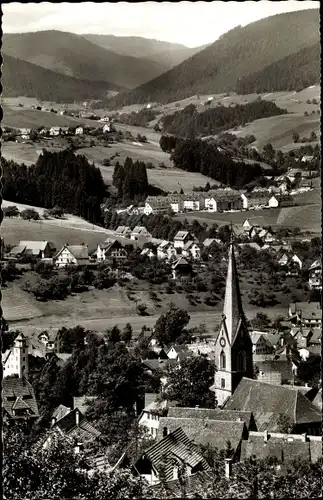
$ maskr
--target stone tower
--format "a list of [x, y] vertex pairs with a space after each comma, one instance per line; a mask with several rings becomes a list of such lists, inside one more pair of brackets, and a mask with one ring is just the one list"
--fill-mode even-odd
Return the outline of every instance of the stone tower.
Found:
[[27, 340], [25, 336], [21, 333], [15, 339], [11, 355], [12, 361], [11, 369], [12, 373], [11, 374], [17, 373], [20, 379], [24, 377], [28, 379], [28, 349]]
[[222, 406], [228, 398], [232, 395], [243, 376], [244, 377], [253, 378], [253, 372], [252, 347], [252, 342], [247, 328], [245, 316], [243, 311], [236, 264], [233, 241], [231, 240], [229, 247], [229, 253], [225, 295], [224, 305], [221, 324], [218, 336], [215, 345], [215, 357], [216, 371], [214, 384], [211, 389], [214, 391], [218, 406]]

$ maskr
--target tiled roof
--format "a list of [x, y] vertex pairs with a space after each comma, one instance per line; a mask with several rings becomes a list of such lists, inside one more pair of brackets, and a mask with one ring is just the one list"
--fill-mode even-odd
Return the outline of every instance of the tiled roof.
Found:
[[3, 407], [6, 412], [9, 416], [13, 418], [17, 418], [13, 412], [15, 404], [21, 407], [21, 401], [26, 402], [30, 410], [30, 417], [39, 417], [37, 402], [35, 396], [34, 391], [30, 383], [26, 379], [16, 378], [5, 378], [2, 382], [2, 397]]
[[56, 419], [57, 422], [59, 420], [68, 414], [71, 410], [72, 409], [61, 404], [55, 409], [52, 415], [52, 417]]
[[252, 412], [248, 411], [221, 410], [219, 409], [195, 408], [180, 407], [176, 407], [170, 406], [168, 412], [168, 417], [179, 418], [194, 418], [215, 420], [230, 421], [240, 421], [245, 423], [248, 428], [251, 421], [252, 416]]
[[162, 438], [164, 428], [166, 427], [169, 433], [180, 427], [190, 440], [196, 444], [201, 444], [205, 445], [210, 444], [220, 450], [226, 450], [227, 442], [230, 441], [232, 450], [237, 449], [241, 440], [246, 427], [244, 422], [217, 420], [194, 418], [180, 418], [166, 416], [168, 417], [160, 417], [159, 426], [157, 434], [157, 440]]
[[175, 261], [172, 265], [172, 269], [176, 269], [179, 265], [187, 265], [185, 266], [189, 265], [187, 260], [185, 258], [181, 257], [179, 259]]
[[154, 371], [157, 370], [164, 371], [167, 367], [168, 366], [174, 366], [178, 363], [177, 362], [176, 360], [168, 359], [164, 360], [152, 359], [147, 359], [142, 361], [142, 363], [150, 369]]
[[316, 260], [310, 267], [309, 270], [320, 269], [322, 268], [322, 264], [320, 260]]
[[[163, 461], [164, 457], [169, 458], [173, 457], [178, 458], [193, 468], [194, 467], [201, 463], [206, 471], [209, 468], [205, 460], [196, 450], [197, 449], [180, 427], [175, 429], [175, 430], [149, 448], [143, 455], [147, 457], [157, 471]], [[166, 471], [166, 480], [170, 480], [173, 479], [173, 465], [167, 460]]]
[[174, 240], [184, 240], [188, 235], [189, 237], [189, 232], [187, 231], [178, 231], [174, 238]]
[[312, 402], [314, 405], [315, 406], [322, 409], [322, 389], [320, 389], [315, 397]]
[[32, 250], [33, 253], [38, 253], [45, 250], [48, 244], [52, 249], [56, 249], [54, 243], [46, 241], [34, 241], [24, 240], [19, 242], [19, 246], [25, 246], [28, 250]]
[[294, 424], [311, 423], [316, 423], [321, 421], [321, 413], [305, 396], [298, 391], [284, 387], [270, 384], [251, 379], [243, 378], [233, 394], [225, 405], [224, 409], [233, 410], [252, 411], [259, 432], [268, 429], [268, 431], [274, 431], [278, 429], [278, 421], [280, 414], [286, 415]]
[[10, 250], [9, 254], [12, 255], [19, 255], [25, 251], [26, 247], [26, 246], [21, 245], [17, 245]]
[[88, 249], [87, 245], [68, 245], [67, 247], [68, 249], [77, 260], [83, 259], [87, 259], [89, 258]]
[[86, 441], [91, 440], [99, 436], [101, 433], [91, 425], [81, 412], [79, 412], [79, 425], [76, 425], [76, 409], [74, 409], [58, 421], [56, 423], [53, 427], [58, 427], [62, 432], [68, 436], [74, 436]]
[[73, 397], [73, 409], [78, 408], [81, 413], [84, 414], [88, 408], [88, 403], [89, 403], [97, 398], [97, 396], [82, 396], [80, 397]]
[[[269, 435], [266, 443], [263, 436], [257, 436], [250, 434], [247, 441], [242, 441], [241, 448], [241, 460], [245, 460], [252, 457], [254, 455], [259, 459], [265, 459], [270, 457], [274, 457], [281, 461], [295, 460], [295, 457], [307, 460], [311, 459], [310, 450], [310, 442], [303, 442], [298, 439], [288, 440], [285, 438], [272, 437]], [[316, 455], [314, 461], [316, 461], [317, 451], [316, 449], [312, 455]], [[320, 443], [321, 447], [322, 443]]]

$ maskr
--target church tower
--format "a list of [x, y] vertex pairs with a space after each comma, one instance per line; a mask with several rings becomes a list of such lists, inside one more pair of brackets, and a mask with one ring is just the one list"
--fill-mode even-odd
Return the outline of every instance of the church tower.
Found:
[[27, 340], [25, 336], [21, 333], [19, 333], [14, 342], [13, 347], [4, 354], [3, 358], [3, 376], [18, 375], [19, 378], [28, 378], [28, 349]]
[[234, 392], [242, 377], [253, 378], [252, 342], [246, 324], [245, 316], [243, 311], [236, 264], [233, 241], [231, 239], [229, 247], [229, 253], [225, 295], [224, 305], [221, 324], [215, 347], [215, 358], [216, 370], [214, 384], [211, 389], [214, 391], [218, 406], [222, 406], [226, 401]]

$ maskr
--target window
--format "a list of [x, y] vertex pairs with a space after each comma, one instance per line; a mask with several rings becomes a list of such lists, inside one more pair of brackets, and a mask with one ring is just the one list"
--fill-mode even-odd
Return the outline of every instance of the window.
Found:
[[245, 352], [241, 351], [238, 353], [237, 362], [237, 367], [238, 371], [245, 371], [246, 369], [246, 357]]
[[226, 367], [226, 357], [224, 351], [221, 351], [220, 356], [220, 369], [225, 369]]
[[24, 355], [23, 360], [24, 362], [26, 358], [26, 357]]
[[221, 388], [225, 388], [225, 379], [221, 378]]

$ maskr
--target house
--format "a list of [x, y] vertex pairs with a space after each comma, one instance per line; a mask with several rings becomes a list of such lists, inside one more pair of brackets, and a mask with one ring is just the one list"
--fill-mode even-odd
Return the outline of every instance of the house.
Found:
[[56, 248], [54, 243], [47, 241], [39, 241], [21, 240], [17, 246], [11, 249], [11, 250], [7, 255], [12, 258], [17, 258], [27, 254], [37, 258], [44, 259], [51, 259], [56, 252]]
[[257, 432], [251, 431], [247, 440], [242, 441], [241, 448], [241, 455], [240, 460], [243, 461], [250, 459], [254, 456], [261, 460], [271, 459], [275, 459], [282, 463], [288, 462], [293, 460], [297, 457], [313, 463], [317, 462], [322, 456], [322, 436], [313, 436], [273, 432], [263, 431], [265, 432]]
[[269, 384], [264, 382], [246, 378], [242, 378], [238, 386], [224, 406], [224, 410], [229, 410], [252, 411], [258, 431], [279, 432], [282, 418], [289, 422], [291, 432], [301, 434], [305, 432], [309, 434], [318, 435], [321, 433], [321, 413], [301, 392], [286, 386]]
[[89, 264], [88, 246], [83, 244], [84, 245], [71, 245], [65, 244], [59, 252], [57, 253], [53, 259], [56, 267], [60, 268], [72, 265], [80, 266]]
[[[78, 439], [78, 446], [79, 446], [92, 441], [99, 437], [101, 434], [98, 430], [94, 428], [78, 408], [72, 409], [60, 405], [54, 412], [52, 416], [52, 429], [56, 429], [67, 438]], [[44, 446], [45, 448], [50, 447], [51, 439], [48, 438]]]
[[31, 132], [31, 128], [20, 128], [19, 131], [19, 135], [22, 139], [27, 140], [31, 139], [30, 138]]
[[190, 440], [198, 445], [210, 445], [220, 451], [226, 450], [228, 441], [230, 441], [230, 446], [232, 451], [232, 455], [233, 460], [238, 461], [240, 457], [240, 453], [241, 441], [248, 438], [248, 431], [244, 421], [234, 421], [217, 419], [205, 418], [184, 417], [184, 418], [166, 416], [160, 419], [157, 435], [157, 439], [161, 438], [165, 435], [173, 432], [180, 427]]
[[268, 338], [266, 333], [258, 332], [250, 332], [250, 336], [252, 341], [252, 346], [253, 354], [260, 355], [272, 355], [274, 351], [274, 347]]
[[131, 233], [130, 238], [130, 239], [134, 240], [138, 240], [142, 238], [148, 239], [148, 241], [152, 237], [145, 227], [141, 226], [136, 226]]
[[258, 233], [258, 237], [262, 240], [262, 242], [266, 244], [270, 244], [274, 242], [276, 239], [274, 233], [271, 229], [263, 229]]
[[84, 131], [84, 128], [81, 126], [77, 126], [79, 127], [76, 127], [75, 131], [75, 135], [83, 135]]
[[304, 155], [301, 160], [301, 162], [312, 162], [314, 160], [314, 156], [312, 155]]
[[160, 380], [162, 385], [164, 385], [167, 381], [167, 368], [176, 366], [178, 364], [176, 360], [170, 359], [163, 359], [159, 358], [161, 359], [150, 359], [142, 360], [142, 362], [148, 374], [154, 374], [158, 376]]
[[190, 193], [186, 193], [183, 197], [183, 210], [190, 211], [196, 211], [203, 210], [205, 206], [205, 198], [202, 193], [196, 192], [192, 192]]
[[207, 238], [203, 241], [202, 245], [207, 248], [211, 247], [214, 243], [216, 244], [220, 244], [223, 242], [219, 239], [213, 238]]
[[97, 396], [82, 396], [78, 397], [73, 397], [73, 407], [74, 409], [78, 408], [80, 412], [81, 412], [84, 416], [88, 408], [88, 405], [96, 399], [97, 399]]
[[283, 267], [288, 266], [294, 268], [302, 269], [302, 262], [300, 258], [295, 254], [292, 254], [288, 252], [283, 252], [278, 260], [278, 264]]
[[141, 251], [140, 255], [143, 256], [148, 257], [150, 259], [157, 257], [157, 249], [154, 247], [150, 248], [146, 247]]
[[172, 276], [174, 280], [179, 279], [186, 279], [191, 277], [192, 275], [192, 267], [185, 258], [181, 257], [180, 256], [172, 265]]
[[257, 224], [256, 224], [252, 226], [249, 232], [249, 238], [253, 239], [254, 238], [259, 235], [259, 233], [264, 229]]
[[256, 430], [256, 426], [252, 412], [237, 411], [233, 410], [228, 410], [216, 408], [213, 409], [196, 407], [194, 408], [174, 406], [170, 404], [168, 409], [167, 416], [175, 418], [198, 418], [202, 420], [215, 420], [235, 422], [241, 422], [245, 423], [247, 430]]
[[294, 201], [292, 196], [286, 194], [282, 194], [280, 195], [274, 195], [270, 198], [269, 203], [269, 207], [273, 208], [276, 207], [287, 207], [292, 206], [294, 205]]
[[185, 345], [172, 345], [166, 352], [167, 356], [169, 359], [173, 359], [177, 361], [181, 361], [189, 357], [192, 357], [193, 354], [191, 350]]
[[15, 339], [12, 347], [3, 353], [2, 352], [2, 357], [3, 377], [7, 377], [9, 376], [16, 375], [20, 378], [24, 377], [28, 378], [28, 370], [29, 366], [28, 359], [28, 342], [26, 337], [20, 332]]
[[136, 470], [142, 478], [146, 480], [150, 485], [155, 484], [160, 482], [160, 474], [162, 468], [165, 475], [166, 482], [177, 479], [180, 466], [185, 465], [187, 477], [197, 472], [209, 470], [209, 466], [201, 454], [197, 452], [195, 446], [186, 435], [181, 428], [176, 428], [172, 433], [166, 435], [159, 441], [146, 450], [134, 464]]
[[216, 212], [217, 210], [217, 202], [214, 196], [206, 194], [204, 200], [204, 209], [210, 212]]
[[312, 289], [321, 290], [322, 288], [322, 264], [320, 260], [317, 260], [310, 266], [309, 271], [309, 281], [308, 281], [310, 290], [314, 290]]
[[298, 327], [295, 327], [291, 329], [291, 333], [297, 343], [297, 347], [300, 349], [309, 347], [311, 345], [310, 341], [314, 335], [314, 330], [320, 334], [318, 335], [316, 334], [314, 338], [314, 345], [319, 344], [320, 344], [320, 337], [321, 333], [320, 329], [316, 328], [317, 329], [308, 328], [304, 328], [302, 326]]
[[205, 209], [209, 211], [217, 211], [219, 212], [235, 210], [243, 210], [243, 201], [239, 192], [229, 188], [224, 189], [218, 189], [205, 193]]
[[185, 231], [181, 230], [183, 231], [178, 231], [174, 238], [174, 247], [177, 248], [181, 248], [183, 249], [186, 243], [190, 241], [196, 241], [196, 238], [189, 233], [188, 231]]
[[107, 133], [111, 131], [111, 125], [109, 124], [105, 124], [103, 127], [102, 131], [103, 133]]
[[250, 193], [242, 193], [241, 196], [243, 204], [243, 208], [247, 210], [248, 209], [252, 208], [257, 209], [262, 208], [268, 205], [270, 197], [269, 193], [265, 191], [254, 191]]
[[192, 241], [188, 241], [184, 246], [183, 251], [182, 249], [182, 254], [184, 257], [191, 258], [195, 260], [199, 260], [200, 259], [201, 251], [200, 246], [196, 243]]
[[51, 127], [49, 130], [49, 135], [52, 136], [59, 136], [60, 134], [61, 128], [59, 127]]
[[[273, 385], [277, 385], [290, 384], [294, 383], [294, 379], [296, 372], [297, 367], [293, 365], [293, 362], [289, 359], [282, 357], [278, 356], [278, 360], [274, 355], [272, 360], [270, 357], [272, 356], [264, 355], [255, 355], [253, 359], [254, 363], [254, 369], [257, 380], [268, 383]], [[259, 360], [258, 358], [264, 358]]]
[[167, 405], [168, 405], [167, 401], [157, 402], [155, 399], [145, 406], [140, 415], [138, 419], [138, 424], [145, 427], [150, 435], [154, 438], [156, 438], [158, 430], [160, 420], [161, 416], [167, 412]]
[[183, 204], [184, 195], [178, 194], [170, 194], [169, 196], [168, 194], [168, 198], [171, 210], [175, 213], [183, 212], [184, 208], [184, 202]]
[[321, 306], [319, 302], [295, 302], [290, 304], [288, 313], [290, 320], [293, 324], [300, 324], [304, 327], [310, 328], [311, 327], [321, 327], [322, 323], [322, 311]]
[[38, 407], [34, 391], [32, 386], [24, 377], [20, 378], [10, 378], [12, 377], [2, 379], [2, 400], [3, 416], [4, 420], [16, 421], [23, 420], [35, 421], [39, 416]]
[[176, 249], [173, 243], [170, 242], [166, 240], [163, 240], [157, 248], [157, 258], [160, 260], [165, 260], [169, 261], [178, 257]]
[[71, 128], [67, 127], [63, 126], [65, 127], [60, 127], [60, 135], [68, 135], [70, 131], [70, 129]]
[[121, 236], [126, 238], [130, 237], [131, 231], [130, 227], [126, 226], [118, 226], [116, 230], [115, 229], [115, 233], [117, 236]]
[[250, 223], [248, 219], [247, 219], [243, 222], [242, 227], [244, 231], [249, 233], [252, 227], [252, 224]]
[[170, 208], [170, 205], [168, 197], [162, 196], [148, 196], [145, 203], [144, 213], [145, 215], [156, 214], [166, 214]]
[[105, 117], [100, 118], [100, 120], [98, 121], [103, 122], [110, 122], [110, 118], [107, 116]]
[[103, 262], [108, 259], [112, 260], [114, 259], [118, 261], [126, 259], [128, 254], [127, 250], [123, 246], [118, 240], [111, 240], [107, 239], [106, 241], [101, 244], [99, 244], [95, 253], [96, 254], [96, 258], [98, 262]]
[[54, 351], [52, 352], [59, 353], [61, 350], [61, 334], [59, 330], [49, 331], [51, 332], [45, 331], [42, 332], [38, 335], [38, 339], [46, 348], [45, 352], [50, 351]]

